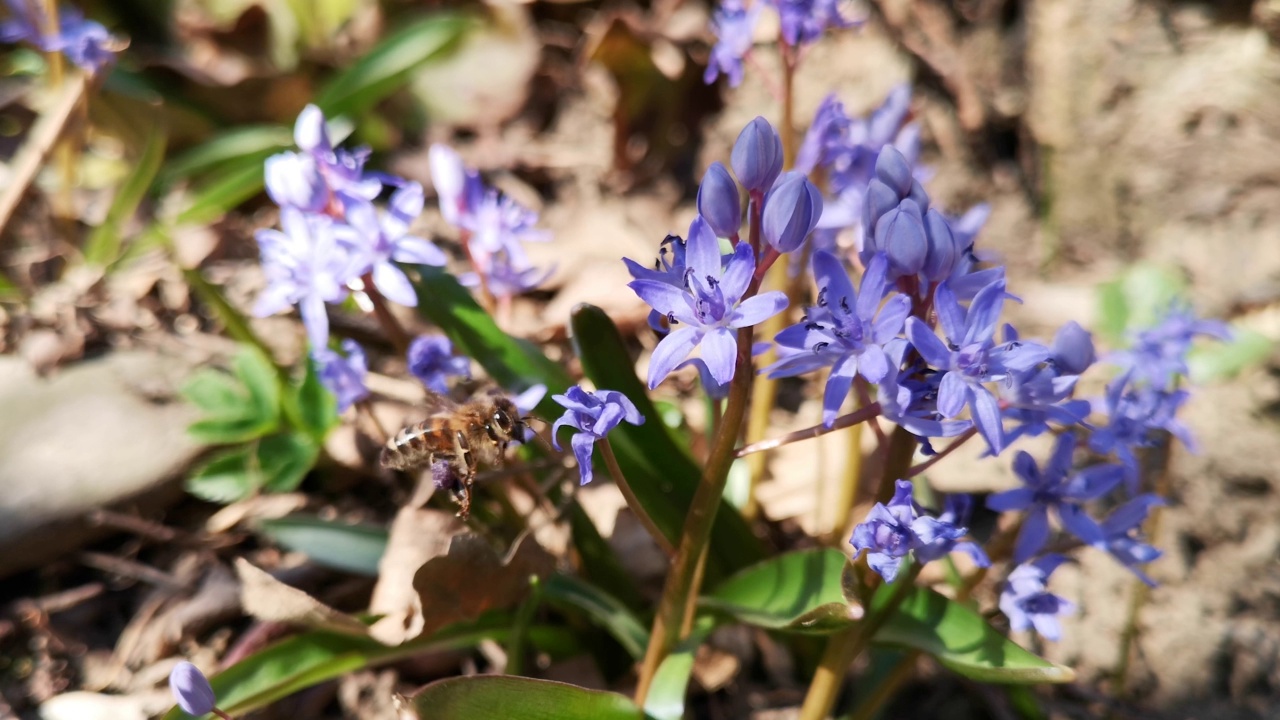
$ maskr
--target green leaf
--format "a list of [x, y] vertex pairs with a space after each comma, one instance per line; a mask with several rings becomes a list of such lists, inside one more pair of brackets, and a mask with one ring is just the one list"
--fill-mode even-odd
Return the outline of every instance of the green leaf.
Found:
[[[210, 679], [221, 709], [232, 715], [241, 716], [304, 689], [357, 670], [420, 654], [470, 648], [485, 639], [501, 640], [509, 631], [509, 618], [493, 614], [473, 623], [461, 623], [445, 629], [428, 638], [421, 638], [397, 647], [387, 647], [369, 638], [323, 631], [314, 631], [295, 636], [257, 652]], [[530, 636], [536, 646], [542, 647], [565, 642], [564, 632], [556, 628], [536, 627], [531, 629]], [[191, 718], [176, 707], [164, 715], [164, 720], [182, 720]]]
[[297, 417], [302, 426], [297, 429], [308, 433], [316, 443], [322, 443], [330, 431], [340, 423], [336, 398], [320, 381], [316, 362], [309, 355], [305, 364], [306, 370], [301, 384], [295, 387], [290, 385], [287, 401], [293, 404], [298, 411], [289, 417]]
[[195, 147], [169, 160], [160, 171], [156, 184], [167, 187], [181, 180], [225, 168], [230, 165], [241, 167], [249, 163], [261, 163], [268, 156], [287, 148], [293, 144], [292, 132], [290, 128], [280, 125], [237, 126], [206, 140]]
[[430, 684], [410, 699], [418, 715], [425, 720], [476, 720], [482, 718], [502, 718], [506, 720], [637, 720], [643, 717], [640, 710], [627, 697], [614, 693], [586, 689], [563, 683], [519, 677], [478, 675], [445, 679]]
[[186, 489], [193, 495], [206, 501], [224, 504], [241, 500], [253, 493], [257, 488], [256, 475], [251, 466], [251, 456], [249, 447], [241, 447], [218, 455], [194, 471], [186, 482]]
[[378, 102], [407, 84], [416, 70], [449, 51], [473, 23], [471, 19], [456, 14], [437, 14], [412, 24], [388, 36], [371, 51], [330, 81], [318, 95], [315, 102], [329, 116], [363, 114]]
[[1114, 345], [1120, 344], [1128, 327], [1129, 313], [1128, 303], [1120, 280], [1098, 285], [1098, 304], [1100, 315], [1096, 323], [1098, 330]]
[[847, 558], [842, 552], [829, 548], [791, 552], [765, 561], [741, 571], [715, 589], [711, 594], [698, 600], [700, 607], [728, 614], [745, 623], [771, 629], [817, 634], [827, 634], [850, 628], [863, 616], [862, 608], [846, 602], [844, 588]]
[[1252, 366], [1260, 364], [1274, 352], [1275, 344], [1269, 337], [1255, 331], [1236, 327], [1232, 329], [1233, 337], [1229, 342], [1215, 342], [1193, 348], [1188, 357], [1189, 376], [1193, 383], [1198, 384], [1229, 379]]
[[246, 388], [256, 416], [269, 419], [278, 424], [280, 413], [281, 392], [279, 376], [273, 363], [257, 349], [247, 345], [242, 347], [233, 360], [232, 367], [234, 374]]
[[[572, 340], [585, 373], [598, 388], [620, 391], [632, 401], [647, 420], [643, 425], [620, 424], [609, 436], [620, 466], [638, 500], [666, 538], [674, 545], [678, 543], [685, 516], [696, 489], [701, 482], [701, 469], [658, 419], [660, 414], [648, 396], [647, 389], [634, 372], [634, 362], [620, 333], [608, 315], [598, 307], [581, 303], [571, 313]], [[717, 513], [708, 554], [707, 574], [709, 579], [722, 578], [763, 558], [764, 552], [759, 541], [736, 508], [725, 504]]]
[[635, 660], [642, 659], [649, 641], [649, 633], [637, 618], [622, 602], [583, 580], [568, 575], [555, 575], [547, 580], [543, 589], [543, 597], [551, 603], [583, 611], [612, 635]]
[[214, 177], [193, 191], [185, 208], [176, 215], [175, 225], [200, 225], [212, 223], [262, 191], [264, 180], [262, 162], [255, 158], [247, 158], [230, 165]]
[[261, 487], [270, 492], [290, 492], [296, 489], [314, 465], [319, 456], [320, 446], [308, 435], [297, 433], [283, 433], [264, 438], [258, 443], [257, 456], [258, 467], [262, 475]]
[[182, 396], [209, 416], [234, 417], [248, 414], [244, 411], [249, 405], [248, 391], [229, 374], [223, 371], [205, 368], [199, 371], [189, 378], [179, 391]]
[[357, 525], [321, 519], [313, 516], [295, 515], [261, 522], [258, 526], [262, 532], [283, 547], [306, 555], [318, 564], [347, 572], [377, 577], [380, 560], [386, 549], [388, 534], [384, 528], [367, 525]]
[[685, 700], [695, 661], [697, 648], [702, 645], [714, 627], [714, 623], [703, 620], [698, 623], [688, 638], [683, 641], [663, 660], [653, 678], [645, 702], [644, 712], [655, 720], [682, 720], [685, 715]]
[[415, 284], [418, 294], [418, 312], [426, 319], [446, 332], [457, 352], [475, 359], [499, 385], [509, 390], [524, 389], [537, 384], [545, 384], [549, 391], [537, 408], [544, 418], [556, 417], [564, 410], [551, 399], [551, 394], [563, 392], [572, 382], [563, 368], [546, 357], [535, 344], [511, 336], [504, 332], [456, 279], [442, 269], [428, 266], [414, 266], [421, 279]]
[[166, 135], [153, 125], [142, 151], [132, 171], [121, 186], [113, 199], [103, 223], [93, 230], [86, 242], [84, 253], [86, 263], [105, 267], [113, 264], [121, 255], [123, 225], [133, 216], [155, 177], [163, 160], [166, 146]]
[[1133, 265], [1117, 280], [1099, 286], [1099, 305], [1101, 316], [1098, 320], [1098, 329], [1114, 344], [1122, 344], [1128, 331], [1149, 326], [1158, 321], [1173, 301], [1185, 293], [1186, 281], [1178, 274], [1164, 267], [1147, 263]]
[[[1017, 645], [991, 626], [974, 610], [926, 588], [915, 588], [876, 633], [875, 643], [918, 649], [934, 656], [941, 664], [962, 675], [981, 682], [1002, 683], [1065, 683], [1074, 680], [1074, 671], [1043, 659]], [[889, 597], [892, 586], [881, 586], [872, 604], [879, 606]]]

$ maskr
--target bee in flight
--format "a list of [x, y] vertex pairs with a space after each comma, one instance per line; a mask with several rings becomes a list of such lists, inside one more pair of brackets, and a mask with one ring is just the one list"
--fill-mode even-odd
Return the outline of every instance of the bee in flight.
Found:
[[460, 404], [441, 394], [432, 393], [429, 402], [430, 414], [425, 420], [401, 429], [384, 447], [379, 462], [385, 468], [405, 471], [430, 466], [436, 487], [448, 490], [460, 507], [458, 516], [465, 519], [469, 516], [474, 479], [479, 465], [498, 465], [503, 459], [507, 447], [511, 442], [524, 442], [527, 425], [513, 402], [505, 396], [494, 393]]

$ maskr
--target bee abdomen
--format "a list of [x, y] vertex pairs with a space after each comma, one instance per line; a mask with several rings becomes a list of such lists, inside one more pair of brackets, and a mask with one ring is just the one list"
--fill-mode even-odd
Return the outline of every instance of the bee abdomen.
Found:
[[421, 423], [402, 430], [383, 447], [380, 457], [380, 463], [383, 467], [398, 470], [405, 470], [428, 462], [432, 454], [430, 439], [433, 430]]

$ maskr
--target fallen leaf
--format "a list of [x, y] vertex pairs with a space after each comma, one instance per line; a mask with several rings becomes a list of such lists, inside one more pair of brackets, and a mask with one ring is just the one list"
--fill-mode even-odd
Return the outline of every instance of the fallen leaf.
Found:
[[391, 526], [387, 548], [379, 564], [379, 576], [370, 601], [370, 614], [384, 616], [370, 627], [370, 634], [377, 640], [389, 645], [396, 645], [422, 633], [422, 615], [419, 594], [414, 586], [415, 575], [428, 561], [447, 554], [453, 538], [466, 530], [466, 525], [451, 513], [437, 510], [407, 507], [400, 510]]
[[357, 635], [368, 635], [368, 627], [351, 616], [331, 608], [303, 591], [285, 584], [241, 557], [235, 560], [235, 567], [242, 584], [241, 591], [241, 602], [245, 613], [264, 621], [294, 624]]

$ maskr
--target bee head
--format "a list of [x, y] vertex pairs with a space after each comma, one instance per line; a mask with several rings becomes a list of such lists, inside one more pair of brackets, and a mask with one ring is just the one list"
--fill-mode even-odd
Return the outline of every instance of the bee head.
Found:
[[489, 427], [493, 436], [498, 440], [504, 442], [523, 442], [525, 434], [525, 425], [515, 405], [508, 399], [504, 397], [495, 399], [493, 412], [489, 420]]

